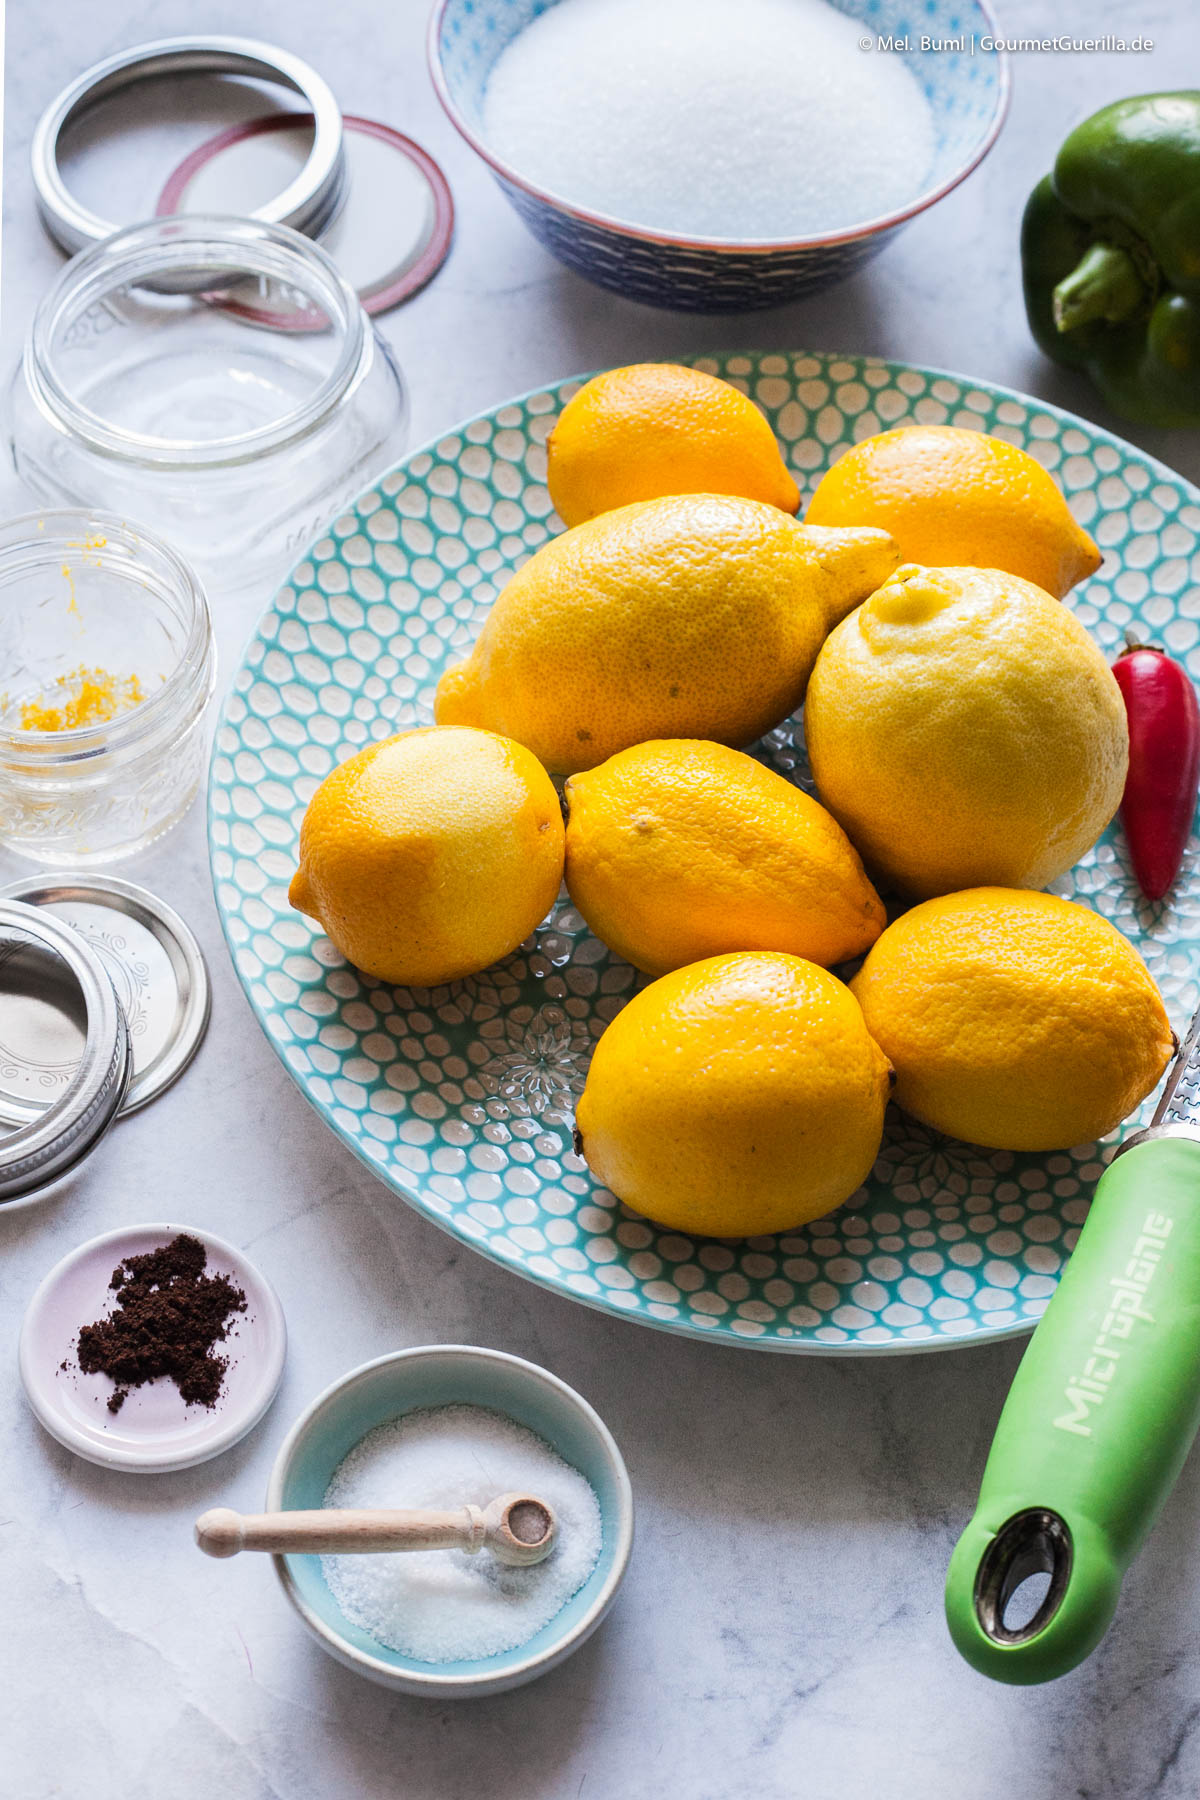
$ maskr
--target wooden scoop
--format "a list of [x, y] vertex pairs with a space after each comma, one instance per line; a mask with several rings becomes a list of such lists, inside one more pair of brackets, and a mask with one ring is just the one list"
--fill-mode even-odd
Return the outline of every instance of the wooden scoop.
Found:
[[195, 1542], [208, 1556], [227, 1558], [243, 1550], [306, 1554], [426, 1551], [452, 1548], [474, 1553], [486, 1546], [499, 1561], [512, 1566], [529, 1566], [544, 1560], [555, 1542], [556, 1522], [552, 1509], [539, 1499], [522, 1493], [507, 1493], [490, 1502], [485, 1509], [469, 1503], [458, 1509], [320, 1509], [244, 1515], [223, 1507], [209, 1510], [198, 1519], [194, 1528]]

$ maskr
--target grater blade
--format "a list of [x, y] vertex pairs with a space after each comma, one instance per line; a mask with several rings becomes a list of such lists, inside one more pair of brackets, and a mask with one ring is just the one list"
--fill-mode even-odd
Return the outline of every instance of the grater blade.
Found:
[[1174, 1124], [1200, 1125], [1200, 1007], [1192, 1020], [1186, 1037], [1168, 1073], [1164, 1089], [1153, 1116], [1151, 1128]]

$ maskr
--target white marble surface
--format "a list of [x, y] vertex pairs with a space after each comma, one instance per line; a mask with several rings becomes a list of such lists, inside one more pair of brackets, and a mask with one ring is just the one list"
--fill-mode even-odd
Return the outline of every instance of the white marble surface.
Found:
[[[1047, 1690], [1007, 1690], [980, 1680], [955, 1657], [941, 1619], [941, 1585], [949, 1549], [971, 1507], [991, 1430], [1020, 1350], [1015, 1344], [900, 1360], [797, 1360], [676, 1340], [575, 1307], [492, 1266], [407, 1210], [328, 1134], [283, 1073], [235, 984], [215, 922], [198, 810], [160, 847], [124, 866], [183, 910], [206, 945], [215, 987], [212, 1029], [198, 1061], [168, 1097], [119, 1126], [68, 1194], [0, 1221], [0, 1797], [4, 1800], [333, 1800], [477, 1800], [738, 1800], [1126, 1800], [1193, 1795], [1200, 1780], [1200, 1468], [1193, 1460], [1127, 1587], [1115, 1630], [1088, 1666]], [[1151, 56], [1018, 57], [1011, 120], [985, 168], [847, 285], [782, 312], [714, 321], [628, 306], [561, 271], [529, 238], [439, 115], [423, 67], [424, 0], [253, 0], [9, 1], [3, 347], [6, 368], [58, 259], [36, 224], [25, 156], [34, 118], [65, 78], [99, 55], [151, 36], [190, 29], [250, 31], [310, 55], [346, 106], [409, 129], [443, 159], [460, 204], [457, 246], [434, 287], [383, 324], [411, 376], [415, 443], [505, 395], [581, 368], [721, 345], [869, 350], [968, 371], [1095, 412], [1089, 391], [1054, 376], [1029, 343], [1019, 302], [1014, 242], [1022, 199], [1065, 130], [1103, 100], [1184, 80], [1198, 45], [1189, 0], [1147, 0], [1136, 20], [1160, 45]], [[208, 1563], [190, 1546], [190, 1519], [214, 1502], [254, 1509], [285, 1428], [318, 1389], [352, 1365], [393, 1347], [442, 1340], [480, 1341], [532, 1357], [576, 1384], [600, 1409], [625, 1449], [640, 1508], [635, 1561], [614, 1615], [578, 1657], [536, 1686], [490, 1702], [437, 1707], [377, 1690], [327, 1659], [297, 1625], [263, 1560]], [[217, 1463], [175, 1476], [134, 1479], [83, 1465], [39, 1432], [14, 1375], [16, 1334], [26, 1298], [53, 1261], [87, 1235], [154, 1216], [195, 1222], [244, 1244], [279, 1290], [292, 1329], [288, 1369], [277, 1405], [252, 1438]], [[1118, 0], [1008, 0], [1003, 29], [1101, 31], [1130, 21]], [[113, 168], [112, 182], [149, 210], [159, 169], [146, 157]], [[226, 679], [258, 607], [218, 605]], [[1196, 435], [1139, 439], [1195, 478], [1200, 444]]]

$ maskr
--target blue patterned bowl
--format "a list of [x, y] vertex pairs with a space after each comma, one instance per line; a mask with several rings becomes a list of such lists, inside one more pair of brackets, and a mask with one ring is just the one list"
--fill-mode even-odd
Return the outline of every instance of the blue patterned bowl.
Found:
[[633, 1497], [627, 1471], [615, 1441], [589, 1403], [556, 1376], [521, 1358], [492, 1349], [450, 1345], [414, 1348], [386, 1355], [351, 1371], [319, 1396], [299, 1419], [279, 1451], [268, 1486], [267, 1507], [270, 1511], [320, 1508], [336, 1468], [368, 1432], [416, 1408], [461, 1404], [492, 1408], [534, 1432], [589, 1481], [599, 1502], [603, 1534], [599, 1558], [584, 1584], [531, 1640], [509, 1651], [472, 1661], [430, 1664], [381, 1645], [344, 1616], [326, 1584], [319, 1555], [277, 1555], [273, 1559], [285, 1593], [314, 1637], [338, 1661], [384, 1686], [430, 1698], [467, 1698], [500, 1692], [522, 1684], [558, 1665], [592, 1634], [609, 1610], [625, 1573], [633, 1541]]
[[[210, 775], [210, 835], [215, 894], [235, 968], [266, 1034], [298, 1085], [339, 1137], [396, 1192], [460, 1240], [557, 1292], [651, 1326], [784, 1352], [903, 1354], [1030, 1331], [1051, 1296], [1116, 1138], [1050, 1155], [991, 1152], [938, 1136], [892, 1108], [875, 1171], [840, 1211], [777, 1239], [699, 1240], [658, 1228], [622, 1207], [573, 1152], [570, 1128], [594, 1043], [638, 985], [633, 969], [603, 947], [564, 898], [518, 953], [477, 976], [433, 990], [393, 989], [358, 973], [287, 899], [304, 809], [323, 776], [364, 743], [432, 721], [432, 696], [443, 667], [465, 655], [507, 577], [559, 528], [545, 484], [545, 443], [557, 414], [583, 383], [581, 376], [500, 405], [405, 459], [313, 545], [263, 618], [225, 702]], [[1111, 660], [1127, 631], [1165, 646], [1200, 681], [1200, 492], [1122, 440], [1040, 401], [964, 377], [869, 358], [792, 352], [727, 354], [695, 361], [753, 396], [765, 413], [806, 496], [849, 443], [910, 421], [983, 429], [1026, 449], [1057, 477], [1076, 517], [1104, 550], [1104, 567], [1065, 601]], [[1200, 837], [1193, 836], [1179, 881], [1163, 903], [1141, 899], [1119, 827], [1112, 826], [1055, 890], [1104, 914], [1135, 943], [1163, 991], [1174, 1028], [1181, 1036], [1200, 995]], [[787, 778], [809, 784], [801, 720], [794, 717], [761, 739], [756, 754]], [[1122, 1129], [1148, 1123], [1152, 1099]]]
[[[436, 92], [452, 123], [493, 172], [503, 192], [538, 239], [563, 263], [600, 285], [640, 302], [686, 311], [722, 313], [779, 305], [842, 279], [878, 252], [900, 227], [951, 190], [977, 166], [997, 138], [1009, 103], [1009, 72], [1005, 53], [978, 48], [997, 27], [983, 0], [833, 0], [840, 10], [864, 24], [864, 38], [907, 37], [913, 47], [903, 54], [923, 88], [934, 114], [937, 148], [926, 191], [904, 208], [844, 230], [796, 240], [733, 241], [676, 236], [640, 228], [577, 206], [533, 184], [489, 149], [482, 135], [482, 102], [489, 73], [506, 44], [555, 0], [437, 0], [430, 26], [429, 61]], [[921, 52], [921, 37], [962, 40], [962, 48]]]

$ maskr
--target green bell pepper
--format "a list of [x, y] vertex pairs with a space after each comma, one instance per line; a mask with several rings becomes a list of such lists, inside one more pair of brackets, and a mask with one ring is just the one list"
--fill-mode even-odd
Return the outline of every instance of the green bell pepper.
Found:
[[1181, 427], [1200, 425], [1200, 90], [1130, 97], [1106, 106], [1079, 125], [1062, 144], [1052, 173], [1035, 187], [1024, 212], [1021, 243], [1026, 308], [1032, 333], [1042, 350], [1056, 362], [1085, 371], [1114, 412], [1141, 424]]

